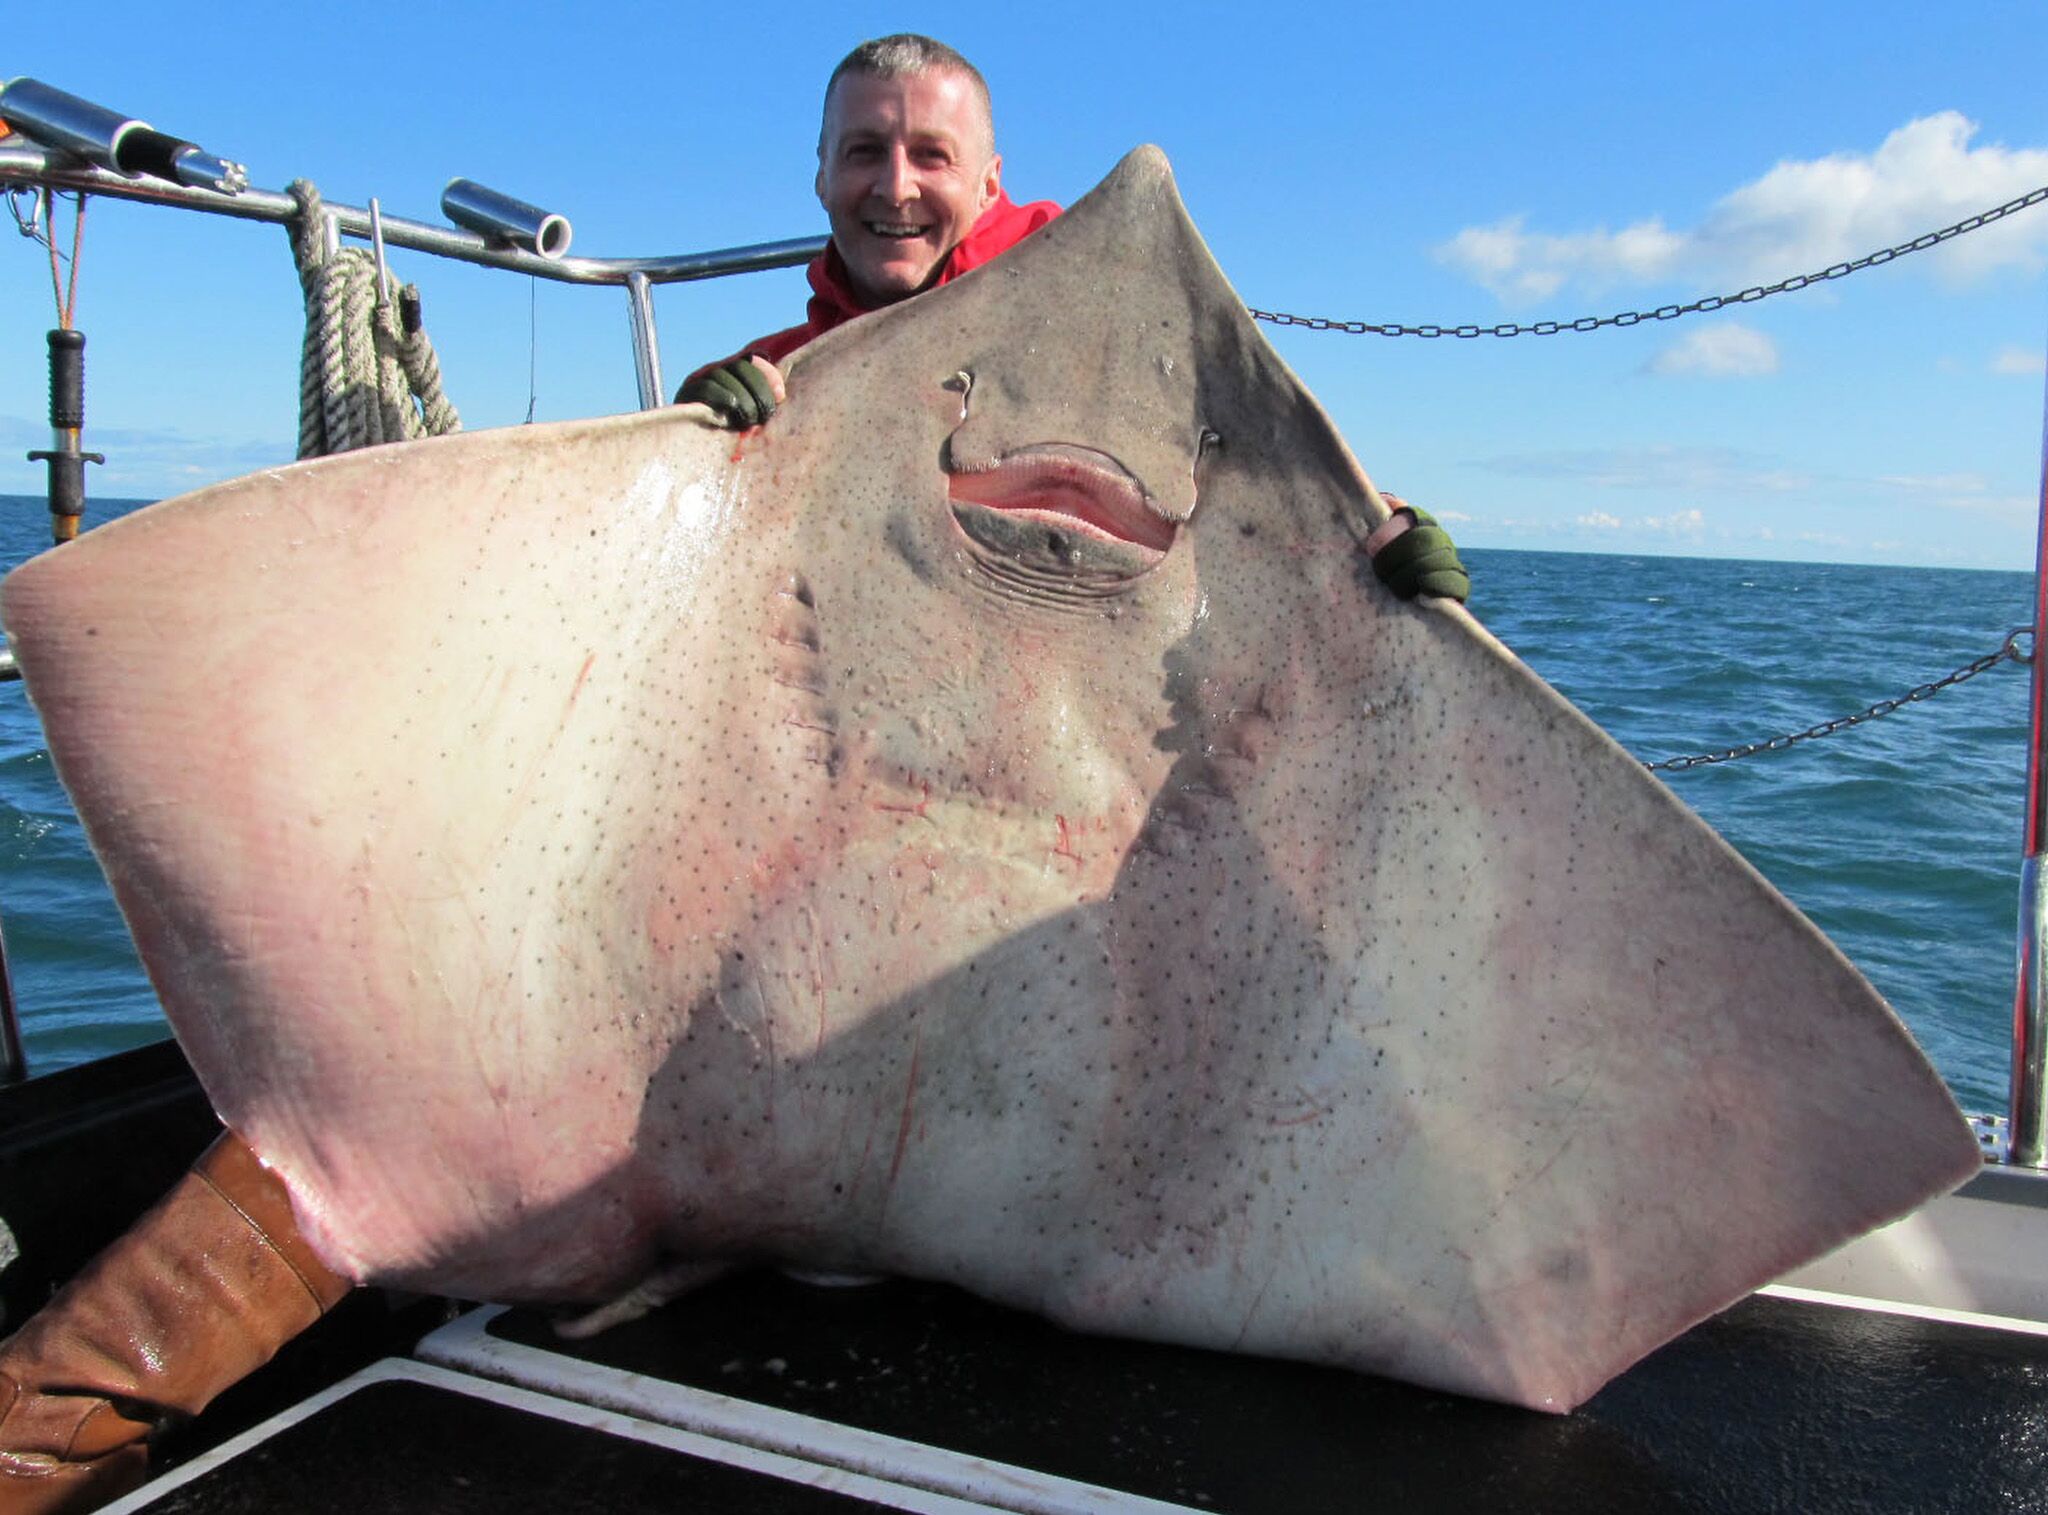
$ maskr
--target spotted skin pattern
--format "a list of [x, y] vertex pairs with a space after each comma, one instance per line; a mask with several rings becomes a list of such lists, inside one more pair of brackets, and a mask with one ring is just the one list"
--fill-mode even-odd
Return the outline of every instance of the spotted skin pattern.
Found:
[[1374, 581], [1358, 544], [1387, 509], [1316, 404], [1258, 334], [1183, 213], [1162, 156], [1141, 149], [1072, 212], [972, 276], [826, 336], [798, 357], [776, 417], [735, 439], [689, 408], [376, 449], [232, 481], [108, 526], [11, 577], [3, 612], [52, 744], [178, 1031], [220, 1112], [287, 1181], [308, 1235], [348, 1275], [476, 1297], [593, 1302], [729, 1259], [946, 1279], [1087, 1329], [1324, 1361], [1549, 1409], [1569, 1408], [1646, 1351], [1781, 1271], [1963, 1179], [1977, 1154], [1945, 1091], [1889, 1011], [1841, 956], [1700, 822], [1452, 603], [1397, 603]]

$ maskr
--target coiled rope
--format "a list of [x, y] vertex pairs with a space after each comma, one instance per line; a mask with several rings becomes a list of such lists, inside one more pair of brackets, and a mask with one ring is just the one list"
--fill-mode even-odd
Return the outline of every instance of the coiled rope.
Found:
[[420, 296], [416, 285], [404, 285], [393, 302], [380, 280], [375, 258], [367, 248], [329, 250], [320, 195], [310, 182], [296, 179], [288, 188], [299, 210], [289, 227], [306, 308], [298, 456], [305, 459], [372, 445], [454, 433], [461, 428], [458, 413], [444, 394], [437, 357], [420, 321]]

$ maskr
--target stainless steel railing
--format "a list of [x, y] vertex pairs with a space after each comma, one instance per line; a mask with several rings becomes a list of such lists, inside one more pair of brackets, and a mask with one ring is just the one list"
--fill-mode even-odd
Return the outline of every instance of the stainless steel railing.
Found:
[[[653, 408], [665, 403], [650, 287], [805, 264], [823, 249], [827, 239], [817, 236], [658, 257], [598, 258], [544, 255], [501, 236], [382, 214], [363, 208], [326, 202], [322, 208], [332, 238], [344, 235], [472, 264], [510, 270], [565, 283], [621, 287], [628, 294], [628, 317], [641, 407]], [[0, 188], [42, 187], [166, 205], [213, 215], [282, 224], [298, 216], [298, 205], [288, 194], [252, 187], [231, 194], [150, 177], [130, 177], [36, 143], [12, 138], [0, 139]]]

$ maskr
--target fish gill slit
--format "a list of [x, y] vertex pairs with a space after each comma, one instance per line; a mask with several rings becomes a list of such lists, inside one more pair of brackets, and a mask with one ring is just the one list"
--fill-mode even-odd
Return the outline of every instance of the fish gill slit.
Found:
[[783, 721], [794, 734], [793, 756], [797, 761], [824, 768], [828, 774], [837, 772], [841, 758], [836, 712], [828, 698], [828, 683], [822, 661], [822, 638], [814, 592], [802, 573], [791, 573], [776, 590], [778, 602], [770, 627], [771, 650], [770, 682], [796, 696]]

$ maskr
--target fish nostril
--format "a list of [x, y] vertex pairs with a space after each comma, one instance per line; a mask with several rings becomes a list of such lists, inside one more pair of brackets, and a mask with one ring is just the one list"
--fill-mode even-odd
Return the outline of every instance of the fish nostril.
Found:
[[958, 371], [950, 378], [941, 382], [941, 388], [950, 391], [960, 394], [960, 409], [958, 424], [965, 424], [968, 418], [974, 379], [970, 371], [962, 369]]

